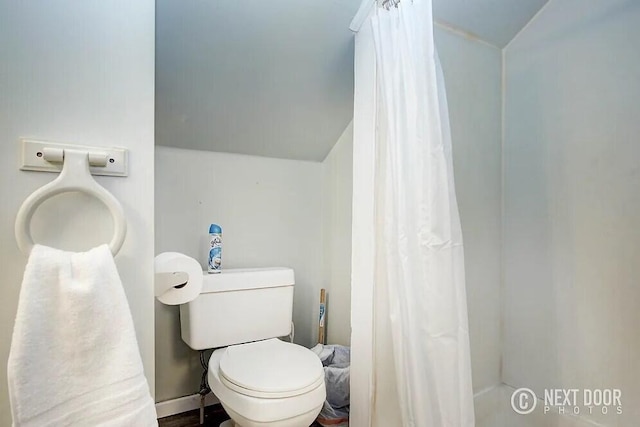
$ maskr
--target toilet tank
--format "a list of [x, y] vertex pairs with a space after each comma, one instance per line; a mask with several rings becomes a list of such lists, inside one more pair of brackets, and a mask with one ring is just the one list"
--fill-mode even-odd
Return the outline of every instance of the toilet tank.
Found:
[[294, 272], [288, 268], [260, 268], [256, 269], [224, 269], [221, 273], [213, 274], [204, 273], [203, 287], [200, 295], [190, 302], [180, 306], [181, 333], [183, 341], [194, 350], [201, 350], [289, 335], [291, 330], [293, 302]]

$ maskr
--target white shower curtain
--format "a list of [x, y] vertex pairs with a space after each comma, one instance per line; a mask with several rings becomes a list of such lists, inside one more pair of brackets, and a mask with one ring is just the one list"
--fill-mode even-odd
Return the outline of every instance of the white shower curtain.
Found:
[[[388, 10], [376, 7], [364, 25], [369, 27], [357, 35], [356, 46], [356, 86], [354, 150], [375, 144], [375, 162], [373, 168], [374, 243], [373, 300], [371, 343], [373, 354], [371, 365], [371, 426], [395, 423], [389, 414], [395, 407], [403, 426], [434, 427], [473, 427], [474, 421], [462, 237], [454, 185], [450, 131], [444, 82], [434, 45], [431, 0], [401, 0], [398, 6]], [[363, 85], [375, 85], [367, 105], [362, 101]], [[363, 57], [375, 63], [375, 71], [364, 70]], [[358, 301], [357, 289], [367, 289], [355, 284], [352, 300]], [[358, 161], [367, 161], [354, 155], [354, 171], [359, 170]], [[354, 252], [360, 247], [354, 235]], [[354, 187], [354, 201], [358, 198], [358, 188]], [[354, 340], [358, 340], [358, 329], [354, 327]], [[376, 49], [367, 56], [366, 49]], [[395, 393], [388, 390], [395, 383]], [[373, 43], [363, 38], [373, 38]]]

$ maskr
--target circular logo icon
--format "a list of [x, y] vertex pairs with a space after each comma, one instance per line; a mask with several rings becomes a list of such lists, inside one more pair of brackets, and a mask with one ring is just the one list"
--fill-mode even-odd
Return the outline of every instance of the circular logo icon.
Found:
[[511, 400], [511, 405], [513, 410], [517, 413], [523, 415], [529, 414], [533, 412], [537, 404], [537, 398], [535, 394], [531, 389], [525, 388], [519, 388], [512, 393]]

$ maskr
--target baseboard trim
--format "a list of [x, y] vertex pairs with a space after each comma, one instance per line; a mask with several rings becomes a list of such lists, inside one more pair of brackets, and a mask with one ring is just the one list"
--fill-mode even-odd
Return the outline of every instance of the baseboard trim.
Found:
[[[195, 394], [174, 399], [163, 401], [155, 404], [158, 419], [200, 408], [200, 394]], [[220, 402], [213, 393], [208, 393], [205, 398], [205, 406], [209, 406]]]

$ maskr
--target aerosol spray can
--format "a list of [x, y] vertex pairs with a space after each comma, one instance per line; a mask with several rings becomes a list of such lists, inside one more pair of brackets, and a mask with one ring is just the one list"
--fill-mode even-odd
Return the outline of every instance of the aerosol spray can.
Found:
[[208, 269], [208, 273], [220, 273], [222, 268], [221, 264], [222, 246], [222, 229], [219, 225], [215, 224], [211, 224], [209, 230], [209, 242]]

